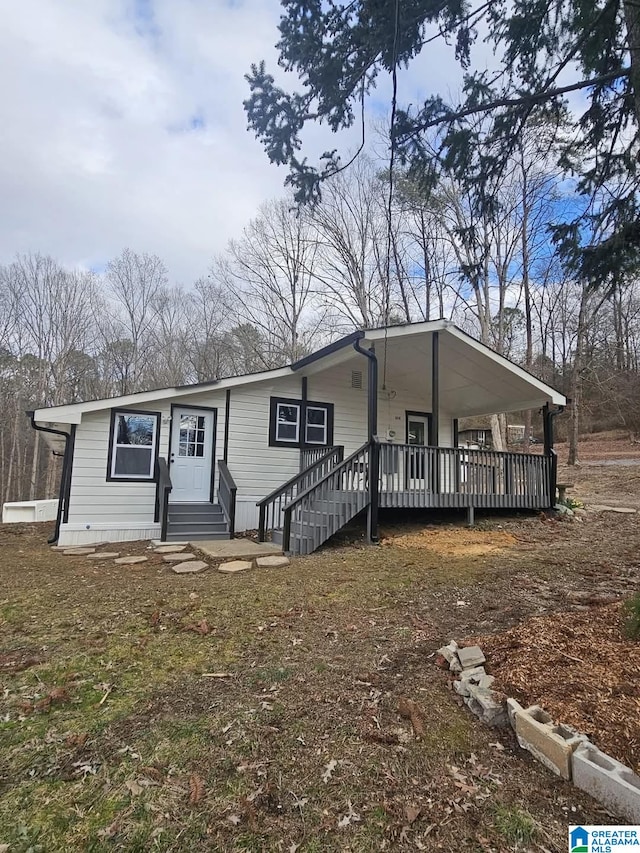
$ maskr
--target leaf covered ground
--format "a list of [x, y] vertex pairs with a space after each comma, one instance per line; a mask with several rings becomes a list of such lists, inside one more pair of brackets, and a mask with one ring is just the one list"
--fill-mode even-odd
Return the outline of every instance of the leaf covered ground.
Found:
[[[83, 557], [65, 556], [46, 547], [47, 526], [0, 526], [0, 842], [11, 851], [184, 851], [565, 850], [568, 823], [606, 823], [610, 818], [590, 799], [551, 775], [518, 748], [510, 732], [485, 729], [458, 704], [431, 655], [443, 641], [505, 631], [529, 618], [577, 608], [575, 592], [626, 596], [637, 588], [638, 523], [635, 516], [600, 515], [575, 524], [543, 521], [539, 516], [486, 516], [471, 533], [456, 519], [387, 520], [382, 545], [372, 549], [346, 540], [285, 568], [226, 577], [212, 570], [196, 576], [176, 576], [156, 557], [139, 566], [97, 565]], [[127, 553], [143, 553], [145, 545], [130, 545]]]

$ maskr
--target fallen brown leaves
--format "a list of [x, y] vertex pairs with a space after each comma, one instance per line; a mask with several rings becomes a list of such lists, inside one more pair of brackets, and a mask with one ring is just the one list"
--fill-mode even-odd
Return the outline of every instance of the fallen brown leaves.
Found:
[[212, 632], [212, 630], [208, 624], [207, 620], [204, 618], [198, 623], [191, 623], [185, 626], [184, 629], [185, 631], [189, 631], [197, 633], [202, 636], [206, 636]]
[[66, 702], [70, 698], [66, 689], [61, 687], [54, 687], [43, 697], [35, 701], [23, 700], [19, 702], [17, 707], [25, 714], [29, 714], [35, 711], [43, 712], [48, 711], [53, 704]]
[[620, 603], [606, 606], [536, 617], [500, 634], [476, 638], [487, 656], [491, 673], [497, 677], [496, 686], [525, 705], [539, 704], [558, 722], [568, 723], [589, 736], [602, 749], [637, 771], [640, 767], [640, 643], [625, 639], [621, 630], [622, 619]]
[[203, 799], [205, 795], [205, 788], [203, 779], [199, 775], [194, 773], [190, 776], [189, 783], [189, 802], [191, 805], [195, 805]]
[[398, 701], [398, 712], [400, 716], [411, 721], [416, 738], [420, 738], [424, 736], [424, 719], [422, 711], [415, 701], [402, 696]]
[[26, 653], [20, 650], [0, 654], [0, 673], [4, 673], [11, 674], [20, 672], [40, 663], [43, 659], [33, 654]]

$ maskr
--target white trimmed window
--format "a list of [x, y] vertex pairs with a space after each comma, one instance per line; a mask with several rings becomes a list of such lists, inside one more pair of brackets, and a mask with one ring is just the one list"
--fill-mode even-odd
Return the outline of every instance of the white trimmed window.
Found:
[[276, 424], [275, 437], [277, 442], [285, 442], [295, 444], [299, 443], [300, 423], [300, 405], [278, 402], [276, 408]]
[[330, 446], [333, 441], [333, 419], [334, 407], [332, 403], [307, 402], [305, 406], [301, 400], [272, 397], [270, 405], [269, 445], [273, 447], [287, 447]]
[[308, 406], [306, 410], [305, 439], [307, 444], [312, 444], [327, 445], [328, 412], [326, 407]]
[[153, 480], [155, 473], [156, 452], [159, 417], [157, 413], [126, 411], [113, 411], [111, 424], [110, 453], [108, 479], [137, 480]]

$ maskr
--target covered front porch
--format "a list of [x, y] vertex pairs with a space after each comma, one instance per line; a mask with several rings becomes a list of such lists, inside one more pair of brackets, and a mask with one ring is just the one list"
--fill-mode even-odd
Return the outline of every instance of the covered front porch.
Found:
[[[356, 333], [292, 366], [315, 386], [322, 381], [322, 373], [336, 367], [362, 368], [366, 358], [367, 431], [360, 446], [349, 456], [341, 445], [324, 450], [302, 450], [300, 473], [260, 502], [260, 536], [280, 538], [286, 551], [309, 553], [366, 507], [368, 540], [375, 542], [378, 537], [378, 512], [380, 508], [466, 508], [471, 523], [475, 508], [534, 509], [550, 507], [555, 501], [557, 464], [553, 446], [553, 420], [566, 402], [564, 396], [444, 320], [407, 327], [393, 327]], [[544, 438], [542, 453], [523, 453], [457, 448], [457, 419], [534, 408], [542, 409]]]

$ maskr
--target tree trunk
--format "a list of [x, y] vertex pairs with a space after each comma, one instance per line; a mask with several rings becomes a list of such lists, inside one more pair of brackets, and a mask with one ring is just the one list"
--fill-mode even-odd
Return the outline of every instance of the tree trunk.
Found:
[[39, 467], [40, 433], [36, 430], [34, 440], [30, 480], [29, 495], [29, 500], [35, 500], [37, 495], [38, 475]]
[[632, 90], [636, 120], [636, 124], [640, 126], [640, 8], [635, 0], [624, 0], [623, 7], [627, 33], [627, 42], [630, 58], [630, 79]]
[[505, 451], [503, 432], [503, 425], [501, 421], [506, 417], [503, 415], [494, 415], [491, 416], [491, 425], [493, 449], [497, 451]]
[[572, 373], [570, 395], [571, 399], [569, 437], [569, 448], [567, 464], [571, 466], [578, 465], [579, 418], [582, 388], [582, 376], [584, 357], [584, 341], [586, 329], [586, 318], [587, 296], [585, 287], [581, 298], [576, 339], [576, 351]]
[[523, 452], [529, 452], [530, 446], [530, 438], [532, 430], [532, 414], [530, 409], [525, 411], [524, 418], [524, 431], [523, 442], [522, 446]]

